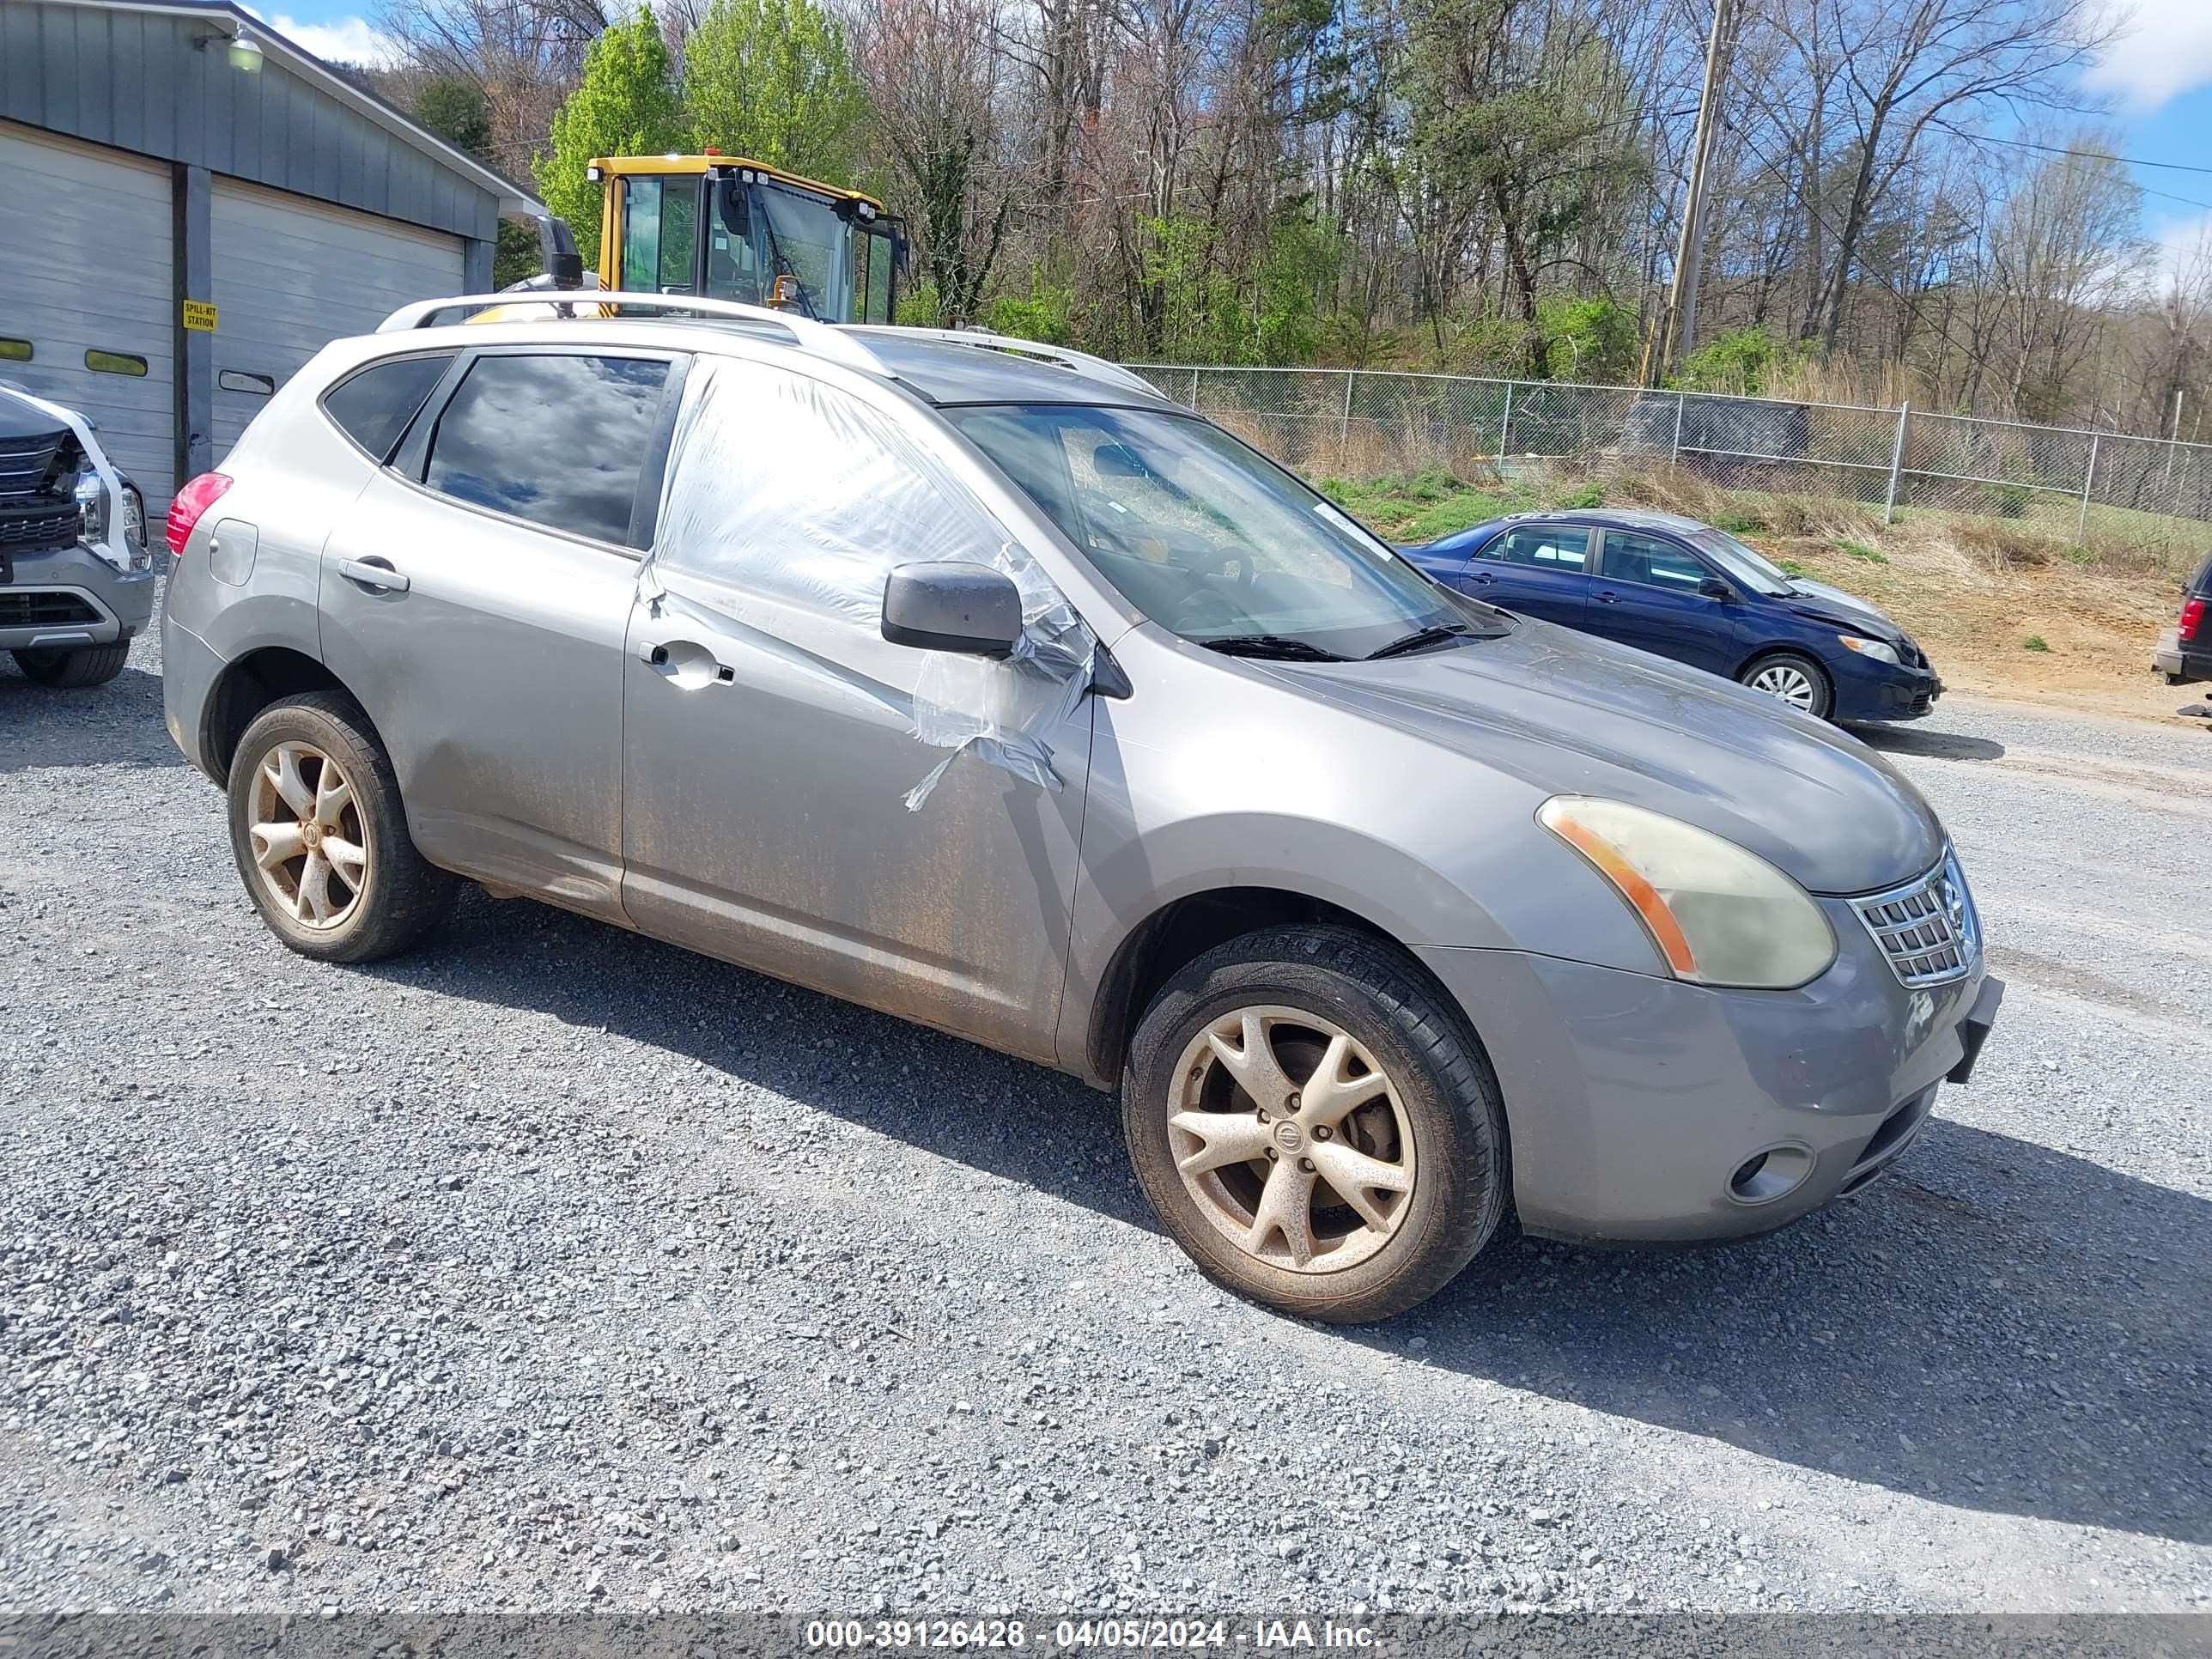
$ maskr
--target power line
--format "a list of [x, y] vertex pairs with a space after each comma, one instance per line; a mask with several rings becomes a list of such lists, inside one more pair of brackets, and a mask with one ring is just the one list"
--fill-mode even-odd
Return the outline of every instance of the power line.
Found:
[[2103, 161], [2134, 167], [2176, 171], [2212, 176], [2212, 166], [2146, 160], [2114, 154], [2046, 145], [2027, 140], [1966, 132], [1947, 123], [1939, 121], [1933, 124], [1967, 142], [1998, 144], [2060, 156]]

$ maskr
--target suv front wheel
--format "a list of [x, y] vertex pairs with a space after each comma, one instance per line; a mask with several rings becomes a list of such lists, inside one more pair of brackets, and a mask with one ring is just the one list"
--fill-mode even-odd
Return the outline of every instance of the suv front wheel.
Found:
[[325, 961], [362, 962], [393, 955], [411, 946], [451, 908], [458, 879], [423, 860], [409, 836], [396, 777], [381, 745], [360, 708], [340, 693], [307, 693], [274, 705], [254, 720], [241, 739], [228, 774], [229, 824], [234, 859], [252, 899], [271, 930], [295, 951]]
[[1124, 1127], [1140, 1184], [1176, 1242], [1213, 1278], [1239, 1292], [1304, 1317], [1346, 1323], [1382, 1319], [1420, 1302], [1451, 1279], [1492, 1238], [1504, 1215], [1509, 1186], [1506, 1128], [1498, 1087], [1486, 1056], [1456, 1008], [1389, 945], [1343, 927], [1309, 926], [1265, 930], [1218, 945], [1176, 974], [1153, 1000], [1137, 1029], [1121, 1085]]

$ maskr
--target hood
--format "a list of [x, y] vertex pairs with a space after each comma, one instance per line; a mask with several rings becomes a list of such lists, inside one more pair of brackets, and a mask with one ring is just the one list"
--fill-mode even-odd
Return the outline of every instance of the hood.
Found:
[[1892, 642], [1903, 635], [1903, 629], [1876, 605], [1839, 588], [1807, 579], [1792, 578], [1790, 593], [1779, 597], [1797, 615], [1817, 622], [1832, 622], [1845, 625], [1880, 624], [1869, 629], [1875, 636]]
[[1814, 893], [1856, 894], [1903, 884], [1934, 866], [1944, 843], [1940, 822], [1911, 785], [1881, 757], [1849, 735], [1728, 681], [1632, 649], [1542, 623], [1524, 621], [1504, 636], [1378, 662], [1335, 665], [1254, 664], [1309, 694], [1405, 731], [1521, 781], [1541, 793], [1608, 796], [1668, 814], [1727, 838], [1766, 859]]
[[37, 402], [0, 386], [0, 442], [41, 441], [57, 445], [71, 434], [68, 422], [45, 410]]

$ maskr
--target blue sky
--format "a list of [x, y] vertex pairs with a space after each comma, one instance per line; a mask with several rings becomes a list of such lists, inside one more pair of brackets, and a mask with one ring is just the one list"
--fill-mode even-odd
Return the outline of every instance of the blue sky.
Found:
[[[2086, 90], [2112, 100], [2111, 123], [2121, 133], [2121, 150], [2128, 155], [2212, 169], [2212, 0], [2122, 0], [2130, 17], [2126, 31], [2086, 80]], [[295, 0], [288, 6], [265, 5], [271, 25], [321, 57], [372, 61], [388, 52], [388, 46], [356, 0]], [[2195, 173], [2137, 167], [2133, 173], [2144, 191], [2145, 228], [2173, 257], [2212, 228], [2212, 171]]]

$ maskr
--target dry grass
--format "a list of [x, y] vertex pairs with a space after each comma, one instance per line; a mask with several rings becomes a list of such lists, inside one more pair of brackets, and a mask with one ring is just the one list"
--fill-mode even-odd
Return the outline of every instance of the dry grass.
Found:
[[2052, 563], [2058, 552], [2048, 538], [2012, 522], [1999, 519], [1959, 519], [1951, 521], [1948, 529], [1954, 543], [1970, 555], [1983, 559], [1999, 570], [2009, 568], [2041, 568]]
[[[1954, 691], [2148, 718], [2171, 718], [2178, 697], [2149, 672], [2149, 653], [2158, 629], [2172, 623], [2179, 599], [2172, 577], [2121, 558], [2106, 559], [2004, 524], [1973, 518], [1916, 514], [1895, 525], [1831, 541], [1754, 533], [1747, 537], [1768, 556], [1880, 605], [1919, 639]], [[2043, 640], [2045, 650], [2023, 648], [2028, 638]]]
[[1644, 468], [1625, 466], [1607, 471], [1604, 480], [1607, 499], [1617, 503], [1650, 506], [1714, 524], [1735, 534], [1771, 534], [1787, 538], [1858, 538], [1879, 527], [1879, 514], [1859, 503], [1826, 495], [1740, 492], [1717, 486], [1690, 470], [1668, 467]]

